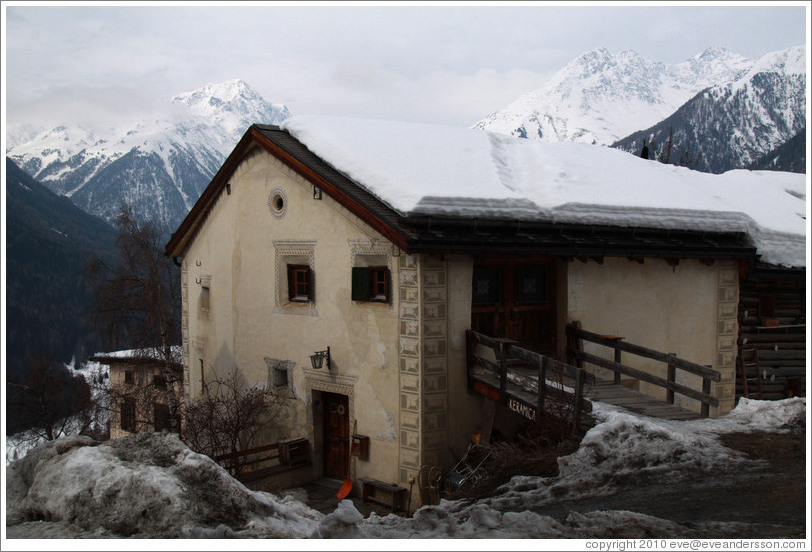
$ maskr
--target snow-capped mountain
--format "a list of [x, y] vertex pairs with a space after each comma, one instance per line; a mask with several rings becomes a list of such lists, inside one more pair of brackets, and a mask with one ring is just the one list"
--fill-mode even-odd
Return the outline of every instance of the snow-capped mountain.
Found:
[[6, 149], [7, 151], [16, 146], [27, 142], [33, 139], [45, 129], [37, 126], [25, 123], [6, 124]]
[[[707, 88], [688, 101], [673, 114], [655, 125], [634, 133], [615, 143], [614, 147], [639, 154], [645, 141], [653, 158], [673, 164], [681, 164], [701, 171], [719, 173], [732, 169], [753, 166], [764, 156], [776, 150], [801, 133], [806, 123], [806, 66], [805, 45], [767, 54], [756, 61], [748, 71], [736, 80]], [[794, 166], [804, 172], [803, 163], [784, 158], [782, 162], [783, 166]], [[804, 149], [795, 147], [796, 155]]]
[[581, 55], [553, 76], [545, 85], [476, 123], [473, 127], [499, 133], [547, 141], [573, 141], [607, 145], [639, 129], [646, 128], [667, 117], [698, 92], [710, 86], [735, 80], [754, 66], [753, 61], [721, 48], [711, 48], [684, 62], [672, 65], [650, 60], [632, 51], [623, 51], [613, 55], [603, 47]]
[[278, 124], [290, 115], [285, 106], [268, 102], [240, 79], [210, 85], [176, 96], [167, 106], [168, 115], [144, 121], [123, 131], [90, 129], [79, 126], [70, 127], [60, 126], [44, 132], [27, 142], [10, 148], [6, 154], [30, 175], [56, 192], [67, 196], [87, 212], [112, 220], [124, 203], [131, 205], [138, 217], [155, 221], [166, 231], [174, 231], [224, 160], [250, 125], [254, 123]]

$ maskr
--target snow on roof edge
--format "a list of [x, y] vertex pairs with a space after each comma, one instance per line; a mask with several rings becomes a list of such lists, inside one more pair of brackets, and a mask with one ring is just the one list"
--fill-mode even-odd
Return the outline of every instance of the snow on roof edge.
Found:
[[793, 173], [736, 170], [716, 175], [650, 161], [612, 148], [571, 143], [542, 143], [479, 130], [438, 125], [338, 117], [294, 116], [279, 125], [313, 152], [398, 213], [494, 219], [506, 218], [580, 224], [746, 233], [766, 264], [794, 267], [806, 267], [806, 175]]

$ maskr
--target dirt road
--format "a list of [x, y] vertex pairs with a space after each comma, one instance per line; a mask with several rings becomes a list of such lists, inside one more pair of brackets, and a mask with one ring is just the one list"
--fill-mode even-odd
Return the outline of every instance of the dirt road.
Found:
[[[697, 473], [694, 478], [683, 479], [674, 484], [626, 481], [620, 491], [614, 495], [567, 501], [536, 509], [537, 513], [563, 520], [570, 512], [586, 513], [597, 510], [625, 510], [649, 515], [687, 525], [698, 522], [738, 522], [747, 524], [740, 538], [805, 538], [807, 513], [806, 496], [806, 472], [805, 434], [734, 433], [721, 438], [727, 447], [741, 451], [751, 458], [765, 461], [763, 467], [722, 474]], [[708, 534], [706, 538], [714, 538], [718, 535]]]

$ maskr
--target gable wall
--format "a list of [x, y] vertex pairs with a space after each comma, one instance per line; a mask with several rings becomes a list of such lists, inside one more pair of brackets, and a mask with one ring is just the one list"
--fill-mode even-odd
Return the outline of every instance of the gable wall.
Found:
[[[202, 393], [200, 360], [204, 365], [204, 376], [208, 381], [237, 365], [248, 381], [263, 384], [268, 380], [269, 364], [288, 367], [290, 405], [282, 429], [266, 437], [266, 443], [293, 437], [308, 437], [315, 451], [314, 466], [318, 470], [322, 451], [318, 406], [313, 406], [313, 390], [348, 394], [350, 422], [358, 420], [357, 432], [371, 437], [369, 462], [353, 460], [355, 477], [365, 475], [388, 481], [396, 480], [398, 401], [398, 285], [393, 285], [393, 304], [351, 302], [351, 267], [370, 258], [388, 265], [394, 282], [398, 281], [398, 265], [391, 244], [324, 194], [320, 201], [313, 198], [313, 186], [264, 151], [257, 150], [243, 161], [230, 180], [231, 194], [222, 191], [184, 257], [184, 352], [187, 395], [193, 399]], [[286, 266], [287, 262], [309, 264], [315, 273], [315, 300], [313, 304], [288, 304]], [[309, 355], [331, 347], [332, 369], [312, 370]], [[269, 203], [277, 193], [284, 198], [284, 208], [275, 214]], [[209, 282], [209, 311], [201, 308], [202, 286]]]

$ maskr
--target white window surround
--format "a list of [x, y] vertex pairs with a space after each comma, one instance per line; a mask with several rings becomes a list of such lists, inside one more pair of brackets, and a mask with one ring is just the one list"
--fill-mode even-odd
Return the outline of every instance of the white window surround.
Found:
[[298, 302], [290, 301], [288, 295], [288, 265], [308, 265], [314, 273], [314, 253], [316, 241], [283, 240], [273, 240], [274, 252], [274, 312], [279, 313], [318, 316], [315, 304], [318, 299], [318, 278], [315, 277], [313, 283], [316, 301], [311, 302]]
[[207, 315], [209, 314], [211, 307], [210, 295], [211, 285], [211, 275], [203, 275], [196, 280], [200, 287], [199, 306], [201, 312]]
[[[393, 246], [390, 242], [383, 240], [379, 240], [356, 238], [349, 238], [348, 242], [351, 254], [351, 267], [364, 267], [383, 266], [388, 269], [390, 276], [394, 274], [392, 265], [393, 261]], [[396, 301], [397, 286], [391, 285], [389, 291], [390, 298], [389, 301], [355, 301], [360, 305], [373, 305], [381, 307], [393, 308]], [[390, 281], [395, 281], [391, 277]], [[348, 273], [347, 278], [351, 277]]]
[[268, 388], [278, 392], [285, 392], [293, 389], [292, 383], [293, 377], [292, 370], [295, 365], [295, 361], [277, 359], [266, 357], [264, 359], [268, 367]]
[[268, 207], [271, 214], [277, 218], [282, 218], [286, 214], [288, 202], [287, 195], [283, 189], [277, 187], [271, 191], [268, 197]]

